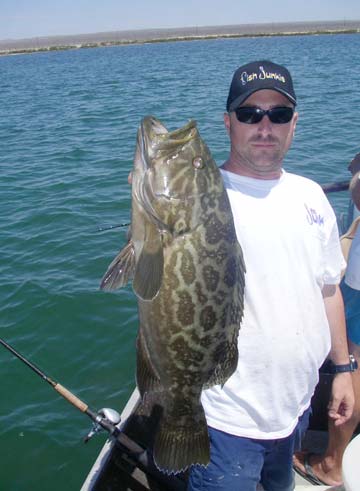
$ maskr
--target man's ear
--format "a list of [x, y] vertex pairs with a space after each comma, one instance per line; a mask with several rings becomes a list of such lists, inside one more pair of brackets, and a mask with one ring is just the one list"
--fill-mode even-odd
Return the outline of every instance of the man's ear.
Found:
[[224, 124], [228, 134], [230, 137], [230, 117], [229, 113], [225, 112], [224, 115]]

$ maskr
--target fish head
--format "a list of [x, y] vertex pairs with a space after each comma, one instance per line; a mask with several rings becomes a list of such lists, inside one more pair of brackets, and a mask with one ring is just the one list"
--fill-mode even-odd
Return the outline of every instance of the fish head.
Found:
[[212, 189], [219, 177], [218, 169], [206, 145], [201, 138], [197, 129], [195, 121], [191, 120], [182, 128], [169, 132], [161, 122], [152, 116], [144, 117], [139, 129], [135, 162], [135, 173], [139, 176], [135, 183], [137, 196], [143, 208], [163, 229], [172, 230], [177, 227], [185, 229], [194, 227], [194, 217], [198, 216], [197, 205], [206, 194]]

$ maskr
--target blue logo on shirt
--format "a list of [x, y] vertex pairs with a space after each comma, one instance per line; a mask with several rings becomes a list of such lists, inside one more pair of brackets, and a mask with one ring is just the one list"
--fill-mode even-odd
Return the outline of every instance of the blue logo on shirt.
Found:
[[310, 225], [316, 224], [320, 225], [324, 225], [324, 217], [317, 213], [315, 209], [311, 208], [309, 208], [305, 203], [304, 205], [307, 211], [307, 221], [308, 221]]

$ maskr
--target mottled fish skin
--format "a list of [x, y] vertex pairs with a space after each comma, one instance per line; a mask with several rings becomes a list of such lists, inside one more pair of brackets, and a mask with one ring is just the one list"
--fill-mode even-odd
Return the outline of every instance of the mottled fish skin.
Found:
[[209, 460], [209, 445], [206, 422], [200, 399], [202, 389], [215, 384], [224, 384], [237, 367], [237, 339], [243, 312], [245, 269], [241, 248], [237, 240], [229, 200], [219, 171], [206, 145], [200, 137], [194, 121], [171, 133], [154, 117], [146, 117], [140, 126], [134, 165], [132, 189], [132, 215], [131, 238], [135, 258], [133, 286], [138, 298], [140, 324], [137, 351], [137, 383], [145, 404], [155, 400], [163, 409], [163, 416], [156, 434], [153, 452], [155, 463], [164, 472], [176, 473], [194, 464], [208, 465]]

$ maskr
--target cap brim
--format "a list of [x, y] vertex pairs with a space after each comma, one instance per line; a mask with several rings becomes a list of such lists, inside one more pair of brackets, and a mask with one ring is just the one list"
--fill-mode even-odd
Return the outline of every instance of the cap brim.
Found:
[[261, 90], [273, 90], [278, 92], [285, 96], [289, 101], [295, 105], [296, 105], [296, 99], [295, 99], [287, 92], [278, 88], [273, 87], [265, 88], [267, 87], [262, 87], [247, 92], [236, 98], [230, 105], [228, 111], [229, 112], [233, 111], [238, 107], [249, 97], [254, 93]]

